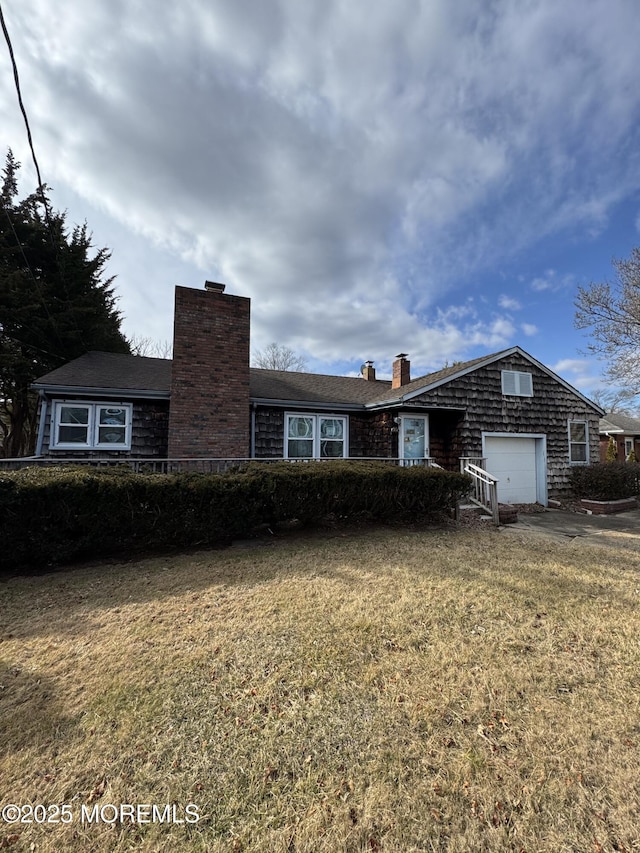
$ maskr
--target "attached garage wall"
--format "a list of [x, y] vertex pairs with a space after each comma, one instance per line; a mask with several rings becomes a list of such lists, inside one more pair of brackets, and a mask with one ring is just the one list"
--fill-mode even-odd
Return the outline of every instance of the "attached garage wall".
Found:
[[[599, 413], [583, 399], [523, 357], [515, 353], [491, 364], [446, 383], [419, 397], [414, 401], [446, 407], [466, 408], [464, 419], [458, 424], [452, 440], [456, 447], [461, 447], [461, 455], [483, 456], [482, 436], [488, 433], [508, 433], [546, 436], [548, 497], [561, 497], [569, 492], [569, 476], [571, 465], [569, 459], [568, 420], [587, 420], [589, 433], [589, 457], [591, 462], [599, 461]], [[504, 396], [502, 392], [501, 370], [522, 371], [532, 373], [533, 397]]]

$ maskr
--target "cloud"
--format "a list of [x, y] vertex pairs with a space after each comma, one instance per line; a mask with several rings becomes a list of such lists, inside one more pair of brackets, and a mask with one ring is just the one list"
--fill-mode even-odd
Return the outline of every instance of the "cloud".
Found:
[[601, 374], [601, 365], [596, 360], [580, 359], [570, 359], [566, 358], [551, 365], [549, 368], [587, 395], [606, 389], [607, 385]]
[[551, 369], [558, 374], [565, 373], [578, 373], [583, 372], [590, 363], [589, 361], [582, 359], [570, 359], [566, 358], [560, 360], [553, 365], [551, 365]]
[[[315, 357], [337, 359], [407, 347], [425, 364], [467, 353], [472, 346], [500, 347], [516, 331], [507, 318], [434, 317], [434, 305], [463, 302], [455, 293], [465, 278], [487, 270], [548, 234], [568, 229], [601, 229], [616, 201], [640, 187], [639, 155], [618, 156], [640, 150], [640, 92], [637, 85], [638, 18], [634, 5], [620, 0], [566, 0], [561, 5], [516, 1], [497, 12], [491, 4], [404, 1], [328, 0], [320, 5], [287, 0], [185, 0], [181, 4], [94, 0], [80, 13], [72, 0], [35, 0], [13, 7], [10, 20], [41, 164], [59, 198], [78, 198], [136, 246], [140, 260], [118, 276], [124, 310], [145, 334], [146, 305], [169, 313], [173, 298], [164, 259], [226, 281], [232, 291], [252, 296], [256, 342], [278, 339]], [[530, 282], [534, 292], [569, 287], [571, 278], [551, 271]], [[3, 128], [14, 139], [24, 139], [17, 109]], [[5, 65], [0, 90], [4, 104], [16, 99]], [[519, 310], [519, 300], [503, 294], [497, 304], [505, 311]], [[24, 142], [15, 146], [19, 158], [29, 162]], [[145, 260], [160, 257], [153, 270]]]
[[[516, 329], [508, 317], [498, 316], [485, 320], [467, 306], [452, 306], [448, 309], [436, 311], [430, 320], [413, 314], [408, 321], [394, 310], [395, 287], [389, 282], [386, 296], [360, 301], [352, 313], [349, 295], [330, 302], [319, 301], [313, 305], [314, 329], [303, 328], [294, 303], [286, 308], [276, 305], [267, 325], [274, 332], [272, 339], [283, 340], [296, 351], [308, 353], [325, 365], [352, 364], [358, 366], [367, 358], [375, 361], [378, 374], [381, 378], [390, 371], [393, 358], [399, 352], [408, 352], [415, 376], [439, 368], [446, 362], [463, 358], [474, 348], [487, 352], [501, 349], [512, 343]], [[388, 318], [384, 324], [380, 324], [380, 315]], [[256, 349], [265, 345], [259, 338]], [[351, 333], [356, 326], [358, 330], [357, 336]], [[298, 334], [291, 329], [301, 329]]]
[[521, 328], [525, 335], [530, 337], [536, 335], [539, 330], [537, 326], [533, 324], [526, 323], [521, 324]]
[[499, 306], [506, 310], [516, 311], [521, 310], [522, 306], [520, 302], [516, 299], [505, 294], [501, 294], [498, 301]]
[[544, 274], [533, 279], [530, 283], [531, 289], [537, 292], [549, 291], [554, 292], [571, 289], [575, 286], [575, 276], [570, 273], [562, 275], [558, 275], [557, 271], [553, 269], [547, 269]]

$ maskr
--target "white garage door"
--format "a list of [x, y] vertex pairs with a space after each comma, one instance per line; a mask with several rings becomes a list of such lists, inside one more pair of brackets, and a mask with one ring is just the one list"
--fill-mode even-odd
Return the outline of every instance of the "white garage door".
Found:
[[504, 503], [535, 503], [537, 499], [536, 464], [536, 447], [535, 438], [486, 436], [485, 441], [486, 470], [498, 478], [498, 500]]

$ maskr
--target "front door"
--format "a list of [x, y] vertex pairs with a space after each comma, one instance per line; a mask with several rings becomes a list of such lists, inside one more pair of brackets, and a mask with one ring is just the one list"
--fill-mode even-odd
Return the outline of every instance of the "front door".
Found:
[[422, 460], [429, 456], [428, 437], [428, 418], [425, 416], [402, 416], [401, 421], [399, 455], [404, 460], [408, 460], [409, 464], [413, 464], [416, 460]]

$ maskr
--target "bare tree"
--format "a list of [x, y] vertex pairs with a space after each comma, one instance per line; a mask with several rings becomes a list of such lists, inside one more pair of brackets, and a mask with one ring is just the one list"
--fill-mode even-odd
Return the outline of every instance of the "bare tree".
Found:
[[592, 341], [588, 346], [588, 351], [606, 359], [608, 363], [606, 378], [625, 389], [629, 399], [640, 394], [640, 248], [634, 248], [629, 259], [612, 261], [616, 274], [614, 283], [592, 283], [586, 287], [579, 287], [576, 302], [575, 324], [578, 329], [591, 329]]
[[129, 341], [132, 354], [140, 356], [168, 359], [172, 358], [172, 343], [168, 340], [157, 341], [149, 336], [134, 335]]
[[636, 417], [636, 408], [631, 401], [638, 395], [623, 389], [596, 389], [588, 394], [589, 398], [604, 409], [609, 414], [619, 414]]
[[288, 347], [272, 342], [261, 351], [254, 352], [252, 358], [252, 365], [256, 367], [284, 371], [304, 371], [306, 368], [306, 359]]

